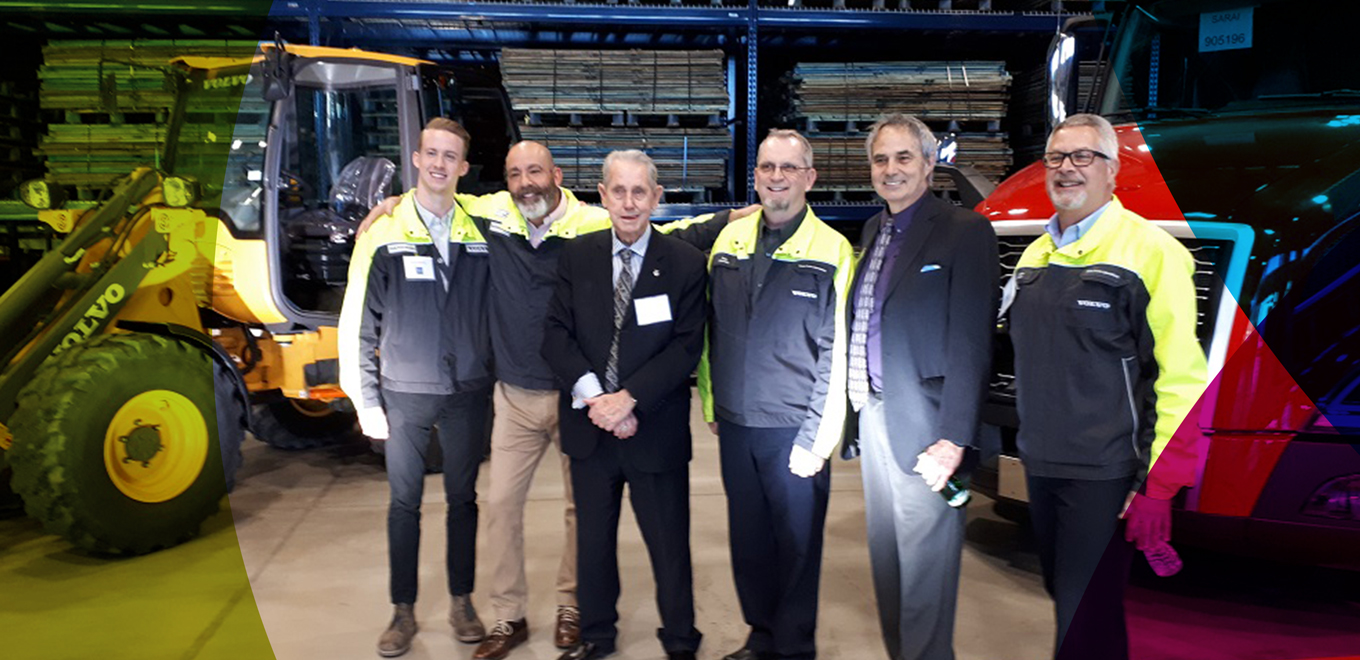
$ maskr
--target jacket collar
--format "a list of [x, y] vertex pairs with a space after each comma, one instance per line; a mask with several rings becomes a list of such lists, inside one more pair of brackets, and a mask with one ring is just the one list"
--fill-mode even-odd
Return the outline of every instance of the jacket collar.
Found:
[[[798, 260], [808, 255], [812, 247], [819, 220], [809, 205], [798, 229], [774, 251], [775, 259]], [[750, 216], [752, 221], [747, 232], [731, 241], [733, 252], [746, 255], [753, 254], [758, 247], [759, 235], [763, 222], [763, 209]]]
[[1045, 251], [1050, 253], [1055, 252], [1069, 258], [1078, 258], [1095, 250], [1116, 231], [1119, 220], [1125, 213], [1125, 209], [1116, 195], [1103, 212], [1089, 229], [1077, 240], [1058, 249], [1047, 231], [1040, 239], [1044, 241]]
[[[431, 235], [417, 208], [414, 189], [404, 193], [393, 214], [393, 218], [402, 230], [406, 240], [410, 242], [423, 243], [431, 242]], [[460, 196], [455, 198], [450, 219], [449, 241], [454, 243], [473, 242], [485, 242], [485, 239], [471, 219], [463, 204], [465, 200]]]

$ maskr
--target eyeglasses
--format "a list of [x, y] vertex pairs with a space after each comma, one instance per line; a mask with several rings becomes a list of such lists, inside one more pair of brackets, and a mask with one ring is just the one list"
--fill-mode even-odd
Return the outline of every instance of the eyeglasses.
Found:
[[786, 176], [792, 176], [813, 168], [787, 164], [776, 165], [773, 163], [765, 162], [757, 165], [756, 170], [762, 174], [767, 176], [772, 175], [777, 171]]
[[1108, 161], [1111, 157], [1103, 153], [1087, 149], [1081, 149], [1073, 152], [1047, 152], [1042, 155], [1042, 162], [1047, 169], [1057, 169], [1061, 167], [1064, 160], [1070, 158], [1074, 167], [1086, 167], [1092, 164], [1097, 157]]

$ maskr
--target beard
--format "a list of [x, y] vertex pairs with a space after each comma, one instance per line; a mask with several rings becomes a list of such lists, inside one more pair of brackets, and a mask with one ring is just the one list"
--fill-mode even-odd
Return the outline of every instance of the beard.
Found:
[[540, 219], [546, 216], [550, 210], [546, 198], [539, 196], [535, 202], [527, 203], [522, 202], [517, 198], [514, 199], [515, 206], [526, 219]]
[[1079, 189], [1079, 192], [1073, 192], [1074, 189], [1058, 187], [1056, 181], [1050, 188], [1050, 199], [1056, 209], [1067, 211], [1074, 210], [1082, 208], [1088, 200], [1088, 192], [1085, 188]]
[[[516, 194], [512, 195], [513, 202], [522, 215], [527, 219], [542, 219], [551, 211], [548, 191], [543, 190], [536, 186], [525, 186]], [[537, 197], [535, 202], [524, 202], [522, 196], [536, 193]]]
[[792, 205], [792, 200], [785, 198], [783, 199], [778, 199], [767, 202], [763, 200], [761, 201], [762, 205], [766, 211], [773, 211], [778, 213], [788, 211]]

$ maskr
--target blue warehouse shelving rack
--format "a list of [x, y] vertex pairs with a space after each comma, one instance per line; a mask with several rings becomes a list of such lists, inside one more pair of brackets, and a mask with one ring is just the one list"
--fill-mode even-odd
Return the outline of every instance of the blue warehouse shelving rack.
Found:
[[[12, 20], [59, 38], [241, 38], [247, 34], [269, 39], [277, 32], [290, 41], [398, 52], [450, 63], [480, 63], [495, 69], [503, 48], [539, 48], [617, 50], [721, 50], [729, 105], [724, 115], [729, 138], [725, 193], [716, 200], [739, 204], [755, 197], [751, 179], [757, 143], [766, 129], [786, 123], [790, 74], [799, 63], [910, 60], [999, 60], [1013, 70], [1037, 70], [1050, 37], [1071, 15], [1105, 11], [1107, 2], [1047, 0], [641, 0], [633, 2], [451, 2], [436, 0], [275, 0], [264, 22], [240, 20], [231, 3], [218, 3], [186, 17], [180, 5], [168, 0], [148, 0], [106, 12], [97, 24], [76, 10], [63, 11], [61, 2], [42, 3], [42, 9]], [[255, 0], [234, 0], [239, 4], [260, 4]]]

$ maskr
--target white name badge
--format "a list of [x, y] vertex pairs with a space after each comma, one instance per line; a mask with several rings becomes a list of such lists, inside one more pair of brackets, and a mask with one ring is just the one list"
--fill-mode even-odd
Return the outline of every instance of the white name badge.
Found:
[[672, 317], [668, 296], [664, 294], [640, 298], [634, 300], [638, 325], [642, 326], [671, 321]]
[[432, 258], [428, 256], [405, 256], [403, 259], [405, 278], [412, 281], [433, 281], [435, 276]]

